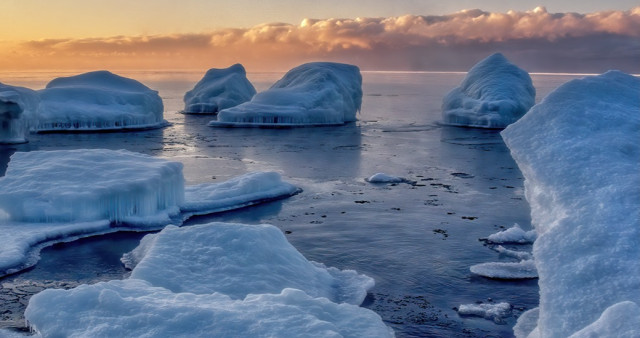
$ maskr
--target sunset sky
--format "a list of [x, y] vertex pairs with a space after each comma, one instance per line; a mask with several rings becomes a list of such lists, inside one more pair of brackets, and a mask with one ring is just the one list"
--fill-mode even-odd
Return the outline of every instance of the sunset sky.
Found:
[[82, 0], [2, 0], [0, 8], [0, 70], [57, 69], [202, 69], [227, 66], [237, 62], [243, 63], [249, 71], [285, 70], [303, 62], [315, 60], [339, 61], [355, 64], [366, 70], [464, 70], [492, 52], [499, 51], [529, 71], [600, 72], [613, 68], [640, 74], [640, 9], [637, 0], [588, 1], [561, 0], [548, 4], [525, 1], [514, 1], [344, 0], [309, 1], [305, 0], [231, 1], [183, 0], [179, 1], [157, 0]]

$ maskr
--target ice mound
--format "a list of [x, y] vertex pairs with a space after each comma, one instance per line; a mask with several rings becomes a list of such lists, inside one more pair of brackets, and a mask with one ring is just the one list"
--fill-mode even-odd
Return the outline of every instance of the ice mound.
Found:
[[533, 260], [523, 260], [519, 262], [492, 262], [477, 264], [470, 267], [471, 272], [480, 276], [496, 279], [526, 279], [537, 278], [538, 275], [535, 264]]
[[494, 322], [499, 324], [504, 323], [504, 319], [512, 315], [512, 313], [510, 304], [506, 302], [502, 302], [500, 303], [496, 303], [468, 304], [460, 305], [458, 309], [458, 314], [464, 316], [477, 316], [482, 317], [486, 319], [493, 320]]
[[164, 126], [168, 123], [163, 119], [163, 103], [158, 93], [135, 80], [119, 76], [107, 71], [95, 71], [74, 76], [57, 78], [48, 83], [45, 89], [39, 91], [41, 101], [38, 111], [37, 120], [31, 128], [36, 131], [82, 131], [156, 128]]
[[10, 220], [20, 222], [54, 222], [85, 221], [106, 219], [116, 223], [125, 222], [129, 216], [147, 217], [162, 214], [176, 214], [184, 199], [184, 180], [182, 174], [182, 164], [124, 150], [82, 149], [76, 150], [17, 152], [12, 156], [5, 176], [0, 179], [0, 209], [5, 211], [9, 216]]
[[498, 244], [512, 243], [525, 244], [529, 244], [534, 242], [536, 238], [536, 234], [535, 230], [526, 231], [522, 230], [518, 224], [514, 224], [514, 226], [506, 230], [495, 233], [487, 237], [486, 240], [491, 243]]
[[195, 215], [219, 212], [255, 204], [296, 194], [300, 189], [286, 182], [283, 182], [280, 175], [275, 172], [254, 172], [237, 177], [221, 183], [207, 184], [203, 184], [185, 187], [185, 201], [181, 206], [181, 210], [184, 214]]
[[[178, 228], [169, 225], [161, 233], [146, 235], [138, 248], [123, 257], [125, 266], [134, 267], [131, 277], [148, 281], [155, 286], [160, 286], [175, 292], [191, 292], [199, 294], [218, 292], [229, 296], [234, 299], [242, 299], [249, 294], [278, 293], [285, 288], [293, 288], [302, 290], [312, 297], [324, 297], [334, 302], [345, 302], [358, 305], [364, 300], [367, 290], [373, 287], [374, 281], [370, 278], [350, 270], [343, 271], [333, 268], [327, 268], [320, 264], [310, 262], [293, 247], [278, 228], [268, 225], [250, 225], [219, 223]], [[180, 248], [179, 254], [171, 254], [176, 248]], [[186, 247], [180, 243], [190, 243]]]
[[401, 183], [406, 182], [406, 179], [405, 179], [401, 177], [394, 176], [383, 173], [377, 173], [373, 175], [366, 179], [367, 182], [372, 183]]
[[232, 107], [250, 100], [256, 93], [254, 86], [250, 83], [246, 76], [246, 72], [244, 68], [241, 64], [236, 64], [228, 68], [222, 69], [217, 69], [213, 68], [208, 70], [203, 78], [196, 84], [194, 88], [186, 93], [184, 97], [185, 108], [184, 113], [204, 114], [209, 113], [216, 113], [221, 110]]
[[23, 143], [27, 142], [27, 138], [31, 121], [36, 112], [37, 107], [39, 102], [39, 98], [36, 92], [27, 88], [7, 85], [0, 83], [0, 144], [8, 144]]
[[301, 65], [291, 70], [287, 73], [268, 90], [257, 94], [250, 101], [231, 108], [222, 110], [218, 115], [217, 121], [211, 121], [208, 125], [217, 126], [270, 126], [327, 125], [339, 125], [356, 120], [356, 112], [360, 110], [362, 98], [362, 78], [358, 67], [352, 65], [326, 62], [315, 62]]
[[479, 62], [470, 69], [460, 86], [455, 88], [444, 97], [442, 107], [443, 123], [451, 125], [486, 128], [503, 128], [516, 121], [526, 113], [535, 103], [535, 89], [528, 73], [510, 62], [501, 53], [496, 53]]
[[[280, 230], [272, 226], [212, 223], [185, 228], [167, 227], [160, 233], [145, 237], [137, 251], [139, 256], [130, 262], [138, 261], [129, 279], [80, 286], [70, 290], [45, 290], [32, 297], [25, 313], [28, 323], [36, 332], [45, 336], [82, 336], [101, 337], [130, 336], [171, 336], [188, 337], [205, 335], [219, 337], [392, 337], [393, 333], [373, 311], [348, 303], [338, 303], [312, 294], [334, 293], [320, 290], [335, 290], [340, 283], [328, 270], [310, 263], [286, 241]], [[355, 300], [360, 298], [360, 288], [372, 286], [372, 279], [360, 275], [360, 285], [342, 298]], [[303, 289], [289, 288], [293, 283]], [[60, 311], [60, 304], [65, 304], [64, 311]], [[358, 275], [352, 271], [348, 275]]]
[[[531, 207], [532, 222], [538, 234], [533, 250], [539, 274], [540, 298], [539, 319], [530, 337], [552, 337], [569, 336], [592, 325], [603, 328], [626, 324], [618, 321], [618, 306], [625, 303], [624, 308], [637, 308], [640, 303], [640, 225], [640, 109], [640, 79], [617, 71], [610, 71], [604, 74], [570, 81], [553, 91], [520, 120], [503, 131], [502, 135], [525, 178], [525, 195]], [[635, 320], [630, 336], [640, 336], [640, 328]], [[609, 336], [618, 336], [618, 332], [613, 332]]]

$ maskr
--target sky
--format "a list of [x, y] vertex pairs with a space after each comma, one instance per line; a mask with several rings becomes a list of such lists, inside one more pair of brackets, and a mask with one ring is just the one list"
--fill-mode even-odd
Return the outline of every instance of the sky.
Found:
[[627, 0], [557, 0], [547, 4], [528, 1], [349, 0], [269, 0], [261, 1], [241, 0], [227, 1], [195, 0], [82, 0], [1, 0], [0, 5], [0, 70], [60, 69], [203, 69], [228, 66], [239, 61], [250, 71], [283, 71], [307, 61], [335, 61], [355, 64], [366, 70], [388, 70], [463, 71], [487, 55], [499, 51], [529, 71], [600, 72], [613, 68], [636, 73], [640, 72], [640, 2]]

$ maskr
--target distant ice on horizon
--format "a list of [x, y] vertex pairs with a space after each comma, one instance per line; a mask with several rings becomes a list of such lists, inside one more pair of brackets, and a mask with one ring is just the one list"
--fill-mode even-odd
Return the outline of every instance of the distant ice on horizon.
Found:
[[27, 142], [28, 138], [30, 124], [36, 113], [39, 101], [39, 98], [36, 92], [27, 88], [0, 83], [0, 144], [14, 144]]
[[158, 92], [149, 88], [138, 81], [117, 75], [107, 71], [95, 71], [68, 77], [57, 78], [48, 83], [45, 89], [38, 91], [41, 99], [36, 118], [31, 127], [33, 131], [39, 132], [52, 131], [83, 131], [106, 130], [141, 129], [157, 128], [165, 126], [169, 123], [163, 119], [164, 106]]
[[301, 65], [290, 70], [268, 90], [256, 94], [250, 101], [231, 108], [220, 111], [216, 120], [210, 122], [209, 126], [248, 127], [256, 126], [263, 127], [334, 125], [339, 125], [356, 120], [356, 113], [360, 110], [362, 101], [362, 79], [359, 68], [353, 65], [328, 62], [314, 62]]
[[572, 80], [557, 88], [529, 111], [524, 117], [504, 130], [502, 136], [525, 178], [525, 195], [531, 207], [532, 223], [538, 235], [532, 247], [539, 276], [540, 307], [522, 314], [515, 329], [519, 337], [640, 337], [640, 215], [640, 79], [618, 71], [610, 71], [601, 75]]
[[[393, 331], [385, 325], [380, 316], [371, 310], [358, 306], [374, 283], [372, 279], [349, 270], [339, 270], [308, 261], [286, 239], [282, 231], [272, 225], [252, 225], [221, 223], [211, 223], [180, 228], [168, 226], [159, 233], [145, 236], [138, 248], [123, 257], [124, 263], [134, 266], [130, 278], [80, 286], [69, 290], [49, 289], [32, 296], [25, 312], [25, 318], [35, 333], [44, 336], [80, 336], [103, 337], [128, 336], [168, 336], [189, 337], [205, 335], [219, 337], [393, 337]], [[65, 304], [64, 311], [58, 311], [61, 303]]]
[[185, 104], [184, 113], [197, 114], [212, 114], [248, 101], [256, 94], [255, 88], [247, 78], [245, 68], [240, 64], [235, 64], [227, 68], [220, 69], [213, 68], [208, 70], [204, 76], [194, 87], [185, 94], [183, 100]]
[[536, 90], [528, 73], [510, 62], [500, 53], [495, 53], [477, 63], [469, 71], [460, 85], [452, 90], [444, 97], [442, 105], [442, 116], [444, 124], [458, 126], [501, 129], [516, 121], [524, 115], [535, 103]]

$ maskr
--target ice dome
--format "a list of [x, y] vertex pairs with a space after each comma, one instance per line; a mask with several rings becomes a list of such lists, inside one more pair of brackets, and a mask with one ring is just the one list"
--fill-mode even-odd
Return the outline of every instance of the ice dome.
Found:
[[610, 71], [604, 74], [570, 81], [559, 87], [535, 106], [521, 119], [504, 130], [502, 135], [525, 178], [525, 195], [531, 207], [532, 223], [538, 235], [532, 247], [539, 276], [540, 308], [525, 313], [517, 326], [519, 337], [548, 337], [589, 336], [594, 332], [609, 332], [602, 336], [617, 337], [625, 332], [627, 337], [640, 336], [640, 244], [640, 131], [640, 78], [616, 71]]
[[315, 62], [301, 65], [289, 71], [269, 89], [254, 96], [251, 101], [220, 111], [217, 120], [211, 121], [209, 125], [216, 126], [274, 126], [325, 125], [339, 125], [356, 120], [356, 112], [360, 110], [362, 98], [362, 78], [358, 67], [346, 64], [326, 62]]
[[227, 68], [221, 69], [212, 68], [208, 70], [202, 79], [195, 85], [193, 89], [187, 92], [184, 97], [185, 108], [183, 113], [192, 113], [196, 114], [209, 113], [216, 113], [221, 110], [235, 106], [248, 101], [256, 94], [256, 90], [247, 78], [245, 68], [240, 64], [236, 64]]
[[479, 62], [470, 69], [460, 86], [455, 88], [444, 97], [442, 107], [443, 123], [449, 125], [488, 128], [504, 128], [519, 119], [534, 105], [536, 92], [528, 73], [510, 62], [500, 53], [496, 53]]
[[[125, 255], [125, 262], [136, 264], [129, 278], [80, 286], [69, 290], [49, 289], [32, 296], [25, 312], [26, 319], [33, 330], [44, 336], [79, 336], [102, 337], [134, 336], [183, 337], [203, 336], [226, 337], [392, 337], [393, 333], [375, 312], [354, 304], [337, 302], [334, 297], [326, 298], [315, 293], [320, 290], [339, 290], [340, 283], [353, 284], [354, 288], [346, 288], [339, 292], [345, 299], [362, 300], [361, 293], [374, 284], [370, 278], [351, 271], [347, 275], [360, 277], [352, 280], [319, 277], [323, 270], [327, 276], [335, 273], [308, 261], [287, 241], [279, 229], [269, 225], [253, 225], [218, 223], [211, 223], [180, 228], [169, 226], [159, 233], [146, 236], [134, 251], [135, 258]], [[63, 302], [65, 311], [59, 310]], [[301, 289], [291, 288], [293, 284]]]
[[164, 105], [157, 91], [152, 90], [138, 81], [120, 76], [107, 71], [95, 71], [74, 76], [57, 78], [48, 83], [45, 89], [39, 91], [41, 102], [38, 109], [37, 120], [31, 128], [36, 131], [76, 131], [138, 129], [156, 128], [164, 126], [168, 123], [163, 119]]
[[36, 92], [27, 88], [8, 85], [0, 83], [0, 144], [10, 144], [27, 142], [27, 138], [29, 131], [29, 126], [38, 106], [39, 98]]

